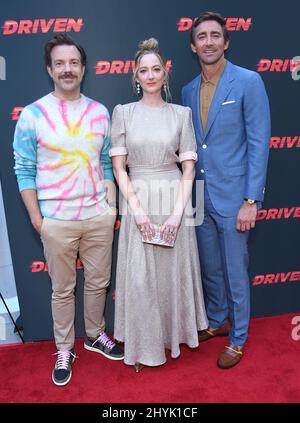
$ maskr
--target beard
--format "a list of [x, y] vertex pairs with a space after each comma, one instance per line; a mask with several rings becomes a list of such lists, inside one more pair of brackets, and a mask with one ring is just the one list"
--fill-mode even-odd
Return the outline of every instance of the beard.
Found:
[[205, 54], [201, 54], [200, 59], [201, 62], [206, 65], [212, 65], [217, 63], [221, 60], [220, 59], [224, 58], [224, 51], [220, 52], [216, 51], [217, 52], [213, 52], [210, 56], [208, 56], [204, 53]]

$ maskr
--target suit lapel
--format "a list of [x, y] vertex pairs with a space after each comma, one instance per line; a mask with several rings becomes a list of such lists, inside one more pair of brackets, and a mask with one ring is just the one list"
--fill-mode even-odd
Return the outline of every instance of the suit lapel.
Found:
[[218, 83], [210, 108], [205, 132], [204, 139], [206, 138], [219, 112], [223, 102], [225, 100], [232, 88], [232, 84], [231, 83], [233, 79], [231, 71], [233, 65], [229, 62], [227, 62], [223, 73]]
[[201, 120], [200, 113], [200, 94], [201, 78], [201, 74], [197, 79], [193, 85], [192, 90], [192, 109], [194, 114], [194, 118], [193, 120], [195, 128], [195, 132], [201, 133], [200, 134], [200, 141], [202, 142], [204, 137], [204, 133]]

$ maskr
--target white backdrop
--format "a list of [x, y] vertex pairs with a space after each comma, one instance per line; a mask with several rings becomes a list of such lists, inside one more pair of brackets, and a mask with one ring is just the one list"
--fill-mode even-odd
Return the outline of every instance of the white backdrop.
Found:
[[[3, 205], [1, 182], [0, 183], [0, 291], [10, 311], [15, 319], [19, 316], [19, 307], [16, 290], [10, 249], [7, 232], [6, 222]], [[13, 333], [14, 327], [3, 303], [0, 298], [0, 343], [7, 343], [16, 342], [21, 339]]]

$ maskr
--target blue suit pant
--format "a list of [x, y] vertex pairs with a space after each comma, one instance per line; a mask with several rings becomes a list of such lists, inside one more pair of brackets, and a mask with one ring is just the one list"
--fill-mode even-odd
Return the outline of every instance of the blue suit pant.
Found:
[[204, 220], [202, 225], [196, 227], [197, 236], [201, 267], [202, 277], [206, 300], [207, 312], [210, 328], [216, 328], [226, 323], [229, 319], [232, 323], [232, 328], [229, 334], [229, 339], [232, 344], [237, 345], [243, 345], [247, 338], [250, 314], [250, 291], [248, 269], [249, 260], [247, 243], [248, 239], [248, 232], [239, 232], [236, 228], [236, 216], [230, 217], [224, 217], [217, 213], [210, 199], [206, 186], [205, 185], [204, 196]]

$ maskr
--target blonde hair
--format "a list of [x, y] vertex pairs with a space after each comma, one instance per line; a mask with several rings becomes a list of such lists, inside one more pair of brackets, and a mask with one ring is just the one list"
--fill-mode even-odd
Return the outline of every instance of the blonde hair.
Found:
[[140, 62], [143, 56], [147, 54], [155, 54], [159, 60], [161, 65], [163, 69], [165, 81], [166, 90], [165, 91], [166, 101], [170, 100], [171, 96], [169, 88], [169, 77], [168, 72], [166, 66], [166, 61], [160, 52], [158, 40], [152, 37], [151, 38], [141, 41], [138, 46], [139, 48], [135, 55], [135, 69], [133, 73], [132, 82], [133, 88], [136, 94], [138, 95], [136, 87], [136, 80], [137, 74], [139, 67]]

